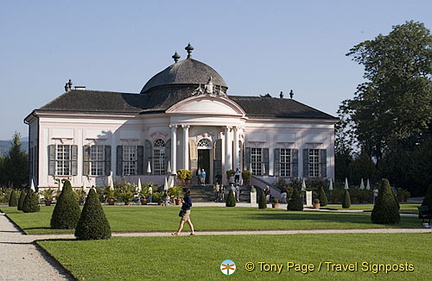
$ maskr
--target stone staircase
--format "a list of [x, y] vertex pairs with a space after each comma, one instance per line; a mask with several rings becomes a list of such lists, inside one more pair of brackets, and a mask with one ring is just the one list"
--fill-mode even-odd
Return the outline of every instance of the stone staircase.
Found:
[[[215, 202], [216, 196], [213, 190], [213, 185], [207, 184], [205, 185], [194, 185], [190, 186], [191, 194], [191, 195], [193, 202]], [[248, 186], [240, 186], [240, 202], [249, 202], [250, 194], [249, 196], [250, 191], [250, 187]], [[230, 187], [230, 186], [226, 184], [225, 189], [225, 201], [229, 193]]]

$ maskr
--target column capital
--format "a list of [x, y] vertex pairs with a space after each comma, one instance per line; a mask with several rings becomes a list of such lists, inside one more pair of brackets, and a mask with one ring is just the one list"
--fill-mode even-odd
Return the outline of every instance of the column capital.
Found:
[[173, 131], [173, 129], [177, 129], [178, 125], [169, 125], [169, 129], [170, 127]]
[[181, 127], [185, 130], [189, 129], [190, 127], [190, 125], [181, 125]]

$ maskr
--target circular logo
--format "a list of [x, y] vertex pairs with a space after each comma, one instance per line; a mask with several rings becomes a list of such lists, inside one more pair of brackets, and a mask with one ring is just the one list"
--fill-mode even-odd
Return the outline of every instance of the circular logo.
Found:
[[222, 261], [222, 263], [220, 265], [220, 269], [223, 274], [228, 275], [232, 275], [236, 270], [236, 266], [235, 262], [229, 259]]

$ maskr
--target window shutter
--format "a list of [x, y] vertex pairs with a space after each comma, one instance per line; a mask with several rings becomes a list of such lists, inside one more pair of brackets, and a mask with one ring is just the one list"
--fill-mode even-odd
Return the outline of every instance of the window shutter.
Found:
[[280, 174], [280, 148], [275, 148], [274, 151], [274, 174], [275, 176], [279, 176]]
[[298, 149], [293, 149], [291, 150], [292, 160], [292, 177], [298, 177]]
[[119, 176], [123, 175], [123, 146], [118, 144], [116, 154], [116, 174]]
[[56, 171], [56, 145], [50, 145], [48, 146], [49, 160], [48, 175], [50, 175], [54, 176]]
[[309, 176], [309, 149], [303, 149], [303, 177], [306, 178]]
[[263, 152], [263, 161], [265, 169], [265, 171], [264, 175], [268, 175], [269, 173], [269, 148], [264, 148], [262, 154]]
[[327, 154], [325, 149], [321, 149], [323, 150], [320, 150], [320, 176], [323, 177], [327, 177], [327, 171], [326, 162]]
[[[171, 140], [168, 140], [165, 145], [165, 171], [167, 171], [168, 167], [168, 161], [172, 162], [171, 161]], [[171, 164], [172, 166], [172, 163]]]
[[[152, 148], [152, 144], [149, 140], [145, 140], [145, 144], [144, 149], [145, 149], [144, 154], [145, 163], [144, 163], [147, 170], [147, 166], [150, 161], [150, 167], [153, 167], [152, 159], [153, 153]], [[143, 169], [143, 175], [144, 173], [144, 167]], [[153, 169], [152, 172], [153, 174]]]
[[249, 170], [251, 166], [250, 164], [251, 162], [251, 149], [250, 147], [246, 147], [244, 151], [244, 168], [245, 170]]
[[139, 175], [143, 175], [144, 173], [144, 147], [142, 146], [137, 146], [137, 174]]
[[104, 148], [104, 163], [105, 161], [104, 170], [105, 168], [104, 173], [107, 176], [109, 176], [111, 171], [111, 147], [110, 145], [106, 145]]
[[78, 164], [77, 162], [78, 155], [77, 157], [78, 151], [78, 146], [76, 145], [71, 145], [71, 154], [72, 158], [71, 163], [72, 171], [72, 175], [75, 176], [77, 175], [77, 168]]
[[84, 176], [88, 176], [90, 173], [90, 153], [91, 147], [87, 145], [83, 147], [83, 174]]

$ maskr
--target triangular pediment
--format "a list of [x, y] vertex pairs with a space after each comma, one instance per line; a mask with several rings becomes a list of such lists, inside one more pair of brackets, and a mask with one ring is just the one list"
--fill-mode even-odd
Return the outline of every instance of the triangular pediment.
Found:
[[200, 115], [223, 116], [233, 116], [244, 117], [245, 113], [243, 109], [236, 103], [228, 98], [215, 95], [215, 96], [204, 94], [185, 99], [181, 101], [169, 108], [166, 112], [168, 114], [172, 114], [176, 115], [180, 114], [189, 115]]

